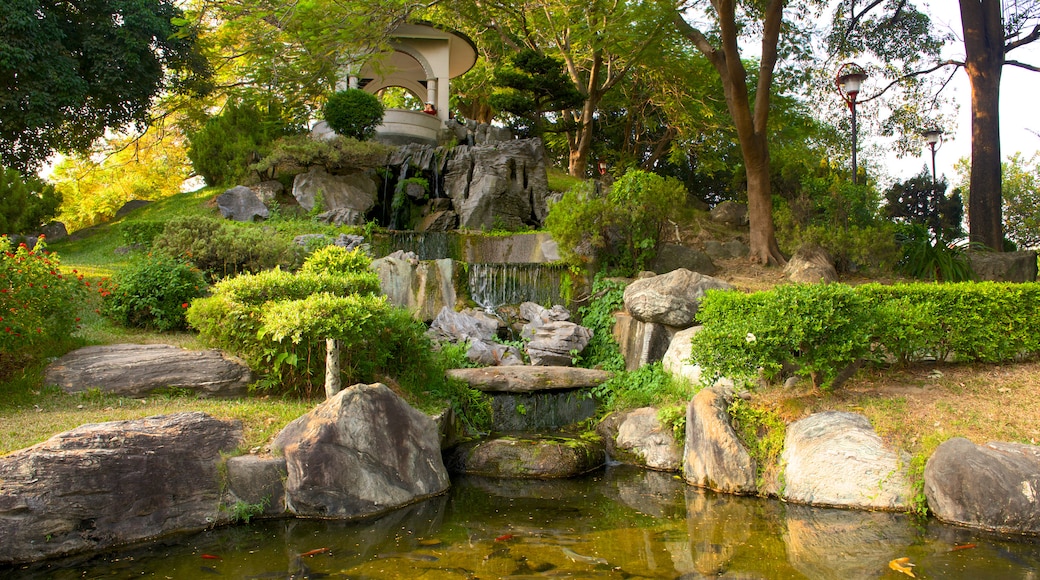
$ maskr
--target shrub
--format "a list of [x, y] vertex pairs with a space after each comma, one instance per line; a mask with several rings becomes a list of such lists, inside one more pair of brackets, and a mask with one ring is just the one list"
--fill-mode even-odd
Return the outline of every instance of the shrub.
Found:
[[623, 274], [632, 274], [645, 268], [648, 262], [655, 256], [667, 218], [675, 209], [685, 203], [686, 191], [682, 183], [673, 178], [666, 178], [640, 170], [626, 172], [606, 193], [601, 192], [597, 184], [588, 182], [577, 185], [552, 207], [546, 221], [546, 226], [560, 245], [565, 260], [578, 265], [587, 257], [582, 255], [582, 247], [602, 254], [604, 268], [616, 270]]
[[42, 236], [32, 251], [24, 243], [13, 249], [7, 236], [0, 236], [0, 363], [5, 363], [4, 359], [21, 353], [41, 342], [67, 337], [74, 330], [77, 319], [74, 305], [83, 294], [83, 282], [61, 273], [59, 255], [47, 252]]
[[119, 226], [119, 230], [124, 244], [132, 247], [139, 246], [150, 247], [155, 239], [163, 232], [166, 224], [166, 221], [148, 220], [133, 220], [122, 222]]
[[253, 273], [279, 266], [291, 268], [298, 265], [302, 251], [289, 240], [257, 227], [237, 224], [218, 219], [183, 216], [168, 221], [162, 233], [154, 239], [153, 248], [160, 253], [189, 260], [206, 273], [210, 280], [215, 281], [235, 274], [247, 272]]
[[0, 167], [0, 234], [30, 234], [39, 233], [39, 228], [57, 215], [62, 199], [61, 194], [55, 191], [54, 187], [34, 177], [24, 178], [17, 170]]
[[196, 172], [202, 175], [208, 184], [214, 186], [233, 185], [249, 174], [250, 166], [270, 151], [271, 143], [279, 137], [300, 132], [300, 127], [288, 122], [283, 118], [280, 105], [264, 106], [255, 103], [231, 100], [219, 115], [209, 118], [199, 130], [188, 133], [189, 146], [187, 152]]
[[156, 254], [144, 256], [132, 261], [117, 272], [103, 290], [103, 313], [124, 327], [153, 329], [163, 331], [185, 328], [185, 311], [191, 301], [203, 294], [205, 284], [201, 273], [186, 262], [167, 256]]
[[339, 274], [362, 273], [368, 272], [371, 265], [371, 258], [359, 248], [348, 250], [339, 246], [329, 245], [315, 251], [308, 257], [301, 269], [301, 273], [324, 274]]
[[359, 89], [349, 89], [334, 93], [329, 96], [323, 111], [324, 117], [330, 128], [338, 134], [360, 140], [364, 140], [374, 135], [376, 126], [381, 123], [384, 112], [383, 106], [376, 96]]
[[270, 154], [261, 159], [253, 168], [262, 173], [298, 173], [314, 166], [322, 166], [329, 172], [334, 172], [383, 167], [390, 148], [380, 143], [359, 140], [341, 136], [328, 140], [316, 140], [307, 135], [283, 137], [274, 143]]
[[975, 276], [966, 253], [967, 245], [961, 244], [949, 243], [931, 233], [925, 225], [913, 223], [900, 226], [896, 238], [902, 250], [902, 257], [898, 264], [898, 270], [911, 277], [939, 282], [956, 282], [973, 280]]

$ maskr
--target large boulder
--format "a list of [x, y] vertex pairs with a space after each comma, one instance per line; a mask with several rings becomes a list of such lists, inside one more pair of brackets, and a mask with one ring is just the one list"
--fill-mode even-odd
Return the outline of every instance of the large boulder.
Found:
[[615, 324], [613, 328], [613, 335], [625, 360], [626, 370], [633, 371], [647, 364], [662, 360], [676, 331], [674, 327], [670, 327], [662, 324], [641, 321], [624, 312], [617, 312], [615, 316]]
[[783, 497], [789, 502], [842, 507], [887, 510], [904, 510], [908, 508], [912, 492], [907, 476], [910, 458], [887, 448], [866, 417], [854, 413], [830, 411], [812, 415], [788, 426], [782, 460], [785, 465]]
[[666, 273], [683, 268], [706, 275], [713, 275], [716, 271], [715, 265], [707, 254], [686, 246], [675, 244], [662, 244], [654, 258], [650, 263], [650, 268], [657, 273]]
[[832, 259], [827, 251], [820, 247], [810, 245], [799, 248], [786, 265], [784, 271], [787, 276], [792, 282], [801, 283], [829, 283], [837, 281], [837, 273]]
[[464, 444], [457, 447], [446, 457], [451, 472], [502, 478], [555, 478], [576, 476], [602, 466], [606, 460], [602, 442], [585, 439], [559, 436], [555, 437], [503, 437]]
[[358, 171], [343, 175], [333, 175], [318, 167], [297, 175], [294, 179], [292, 194], [302, 208], [307, 211], [313, 210], [317, 199], [321, 199], [321, 209], [328, 211], [344, 209], [354, 211], [363, 216], [376, 204], [378, 186], [374, 173], [367, 171]]
[[685, 269], [678, 269], [670, 273], [637, 280], [628, 285], [624, 292], [625, 307], [635, 318], [644, 322], [658, 323], [679, 328], [686, 328], [692, 325], [701, 300], [707, 290], [715, 289], [732, 290], [732, 286], [726, 282]]
[[747, 205], [731, 201], [723, 201], [710, 210], [710, 215], [712, 220], [718, 223], [733, 227], [745, 226], [749, 223], [748, 210]]
[[540, 226], [548, 213], [547, 200], [549, 193], [544, 149], [540, 138], [486, 143], [485, 145], [455, 147], [447, 160], [443, 178], [445, 191], [452, 200], [454, 209], [458, 215], [460, 228], [483, 230], [496, 228], [519, 229], [524, 226]]
[[271, 449], [284, 455], [288, 474], [286, 482], [286, 503], [289, 511], [297, 515], [340, 518], [355, 518], [378, 514], [444, 492], [450, 483], [441, 458], [439, 429], [431, 418], [413, 408], [383, 384], [358, 384], [344, 390], [286, 426], [275, 438]]
[[662, 359], [662, 368], [674, 377], [683, 379], [692, 384], [697, 384], [701, 381], [702, 370], [700, 366], [691, 362], [692, 352], [691, 338], [703, 329], [703, 326], [694, 326], [675, 333], [672, 337], [668, 347]]
[[550, 310], [532, 302], [524, 302], [520, 308], [520, 316], [529, 321], [522, 327], [521, 336], [527, 340], [526, 350], [533, 366], [571, 366], [575, 353], [581, 353], [592, 339], [592, 330], [569, 321], [570, 314], [564, 307], [556, 305]]
[[953, 438], [941, 444], [929, 459], [925, 469], [925, 492], [930, 510], [942, 521], [1001, 532], [1036, 534], [1040, 532], [1040, 447], [1026, 444], [991, 442], [979, 446], [963, 438]]
[[972, 252], [968, 254], [971, 266], [977, 277], [981, 280], [1016, 282], [1032, 282], [1037, 280], [1038, 271], [1037, 260], [1037, 251], [1033, 250], [1014, 252]]
[[644, 407], [626, 413], [619, 425], [614, 441], [615, 449], [636, 460], [638, 464], [651, 469], [666, 471], [678, 471], [682, 464], [682, 452], [674, 436], [670, 425], [663, 425], [658, 417], [658, 409], [651, 407]]
[[688, 404], [685, 448], [683, 468], [686, 481], [692, 485], [709, 488], [721, 492], [740, 494], [751, 494], [756, 492], [756, 464], [739, 439], [731, 425], [728, 409], [734, 397], [733, 391], [727, 387], [716, 386], [700, 391]]
[[24, 562], [79, 552], [103, 550], [118, 545], [179, 532], [200, 531], [226, 519], [226, 514], [219, 509], [222, 497], [220, 473], [221, 453], [230, 452], [241, 444], [241, 425], [219, 420], [200, 412], [188, 412], [129, 421], [84, 425], [43, 442], [0, 458], [0, 564]]
[[218, 350], [191, 351], [170, 345], [152, 344], [148, 345], [116, 344], [112, 345], [86, 347], [70, 352], [48, 366], [44, 375], [44, 384], [60, 386], [66, 393], [75, 393], [97, 388], [104, 392], [131, 397], [138, 397], [173, 388], [188, 390], [202, 397], [232, 397], [245, 395], [253, 378], [250, 369], [240, 362], [225, 356]]
[[381, 289], [392, 304], [409, 310], [415, 319], [427, 322], [433, 320], [445, 307], [453, 310], [457, 299], [454, 282], [455, 271], [453, 260], [447, 259], [420, 261], [391, 255], [373, 261], [371, 266], [379, 276]]
[[749, 247], [744, 243], [738, 240], [731, 240], [727, 242], [720, 242], [716, 240], [709, 240], [704, 242], [704, 253], [713, 259], [727, 259], [743, 257], [749, 255]]
[[239, 185], [227, 190], [216, 198], [217, 205], [224, 218], [242, 222], [252, 222], [267, 219], [270, 211], [252, 189]]

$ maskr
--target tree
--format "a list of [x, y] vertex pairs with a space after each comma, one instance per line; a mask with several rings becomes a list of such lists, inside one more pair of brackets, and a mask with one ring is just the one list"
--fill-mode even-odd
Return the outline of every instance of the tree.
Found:
[[1040, 248], [1040, 153], [1035, 153], [1028, 161], [1019, 152], [1007, 159], [1002, 169], [1002, 187], [1004, 206], [1004, 224], [1008, 237], [1024, 248]]
[[533, 136], [541, 136], [545, 130], [545, 113], [556, 112], [559, 118], [566, 119], [562, 112], [582, 106], [583, 97], [569, 81], [562, 61], [530, 49], [524, 49], [510, 58], [508, 65], [496, 68], [493, 79], [496, 88], [489, 98], [489, 105], [496, 110], [514, 115], [522, 125], [518, 128], [527, 129]]
[[53, 151], [83, 151], [108, 129], [146, 123], [154, 97], [166, 91], [203, 93], [209, 69], [196, 48], [194, 30], [173, 24], [181, 21], [182, 13], [174, 0], [84, 0], [77, 2], [42, 2], [38, 0], [6, 0], [0, 4], [0, 163], [26, 172], [38, 168]]
[[41, 227], [51, 220], [56, 215], [62, 199], [61, 194], [56, 192], [54, 187], [34, 177], [24, 178], [17, 170], [0, 167], [0, 234], [32, 234], [39, 233]]
[[761, 50], [753, 106], [748, 85], [748, 72], [741, 58], [738, 38], [744, 26], [737, 22], [737, 0], [711, 0], [711, 14], [718, 30], [711, 37], [687, 22], [681, 12], [676, 12], [674, 20], [677, 27], [709, 60], [721, 78], [727, 106], [738, 136], [746, 173], [750, 232], [750, 259], [763, 264], [782, 265], [787, 262], [777, 244], [772, 213], [772, 196], [770, 178], [770, 161], [767, 129], [774, 72], [778, 56], [783, 13], [788, 0], [768, 0], [758, 14], [762, 20], [754, 26], [761, 31]]
[[964, 37], [965, 59], [963, 65], [970, 81], [972, 98], [972, 148], [969, 207], [968, 206], [969, 241], [982, 244], [995, 251], [1003, 251], [1002, 194], [999, 113], [999, 97], [1001, 74], [1004, 64], [1012, 65], [1040, 72], [1039, 67], [1007, 59], [1007, 54], [1013, 50], [1040, 40], [1040, 2], [1002, 2], [998, 0], [960, 0], [961, 18]]
[[945, 243], [962, 237], [964, 233], [961, 224], [963, 216], [963, 202], [959, 192], [955, 190], [950, 196], [946, 195], [947, 183], [943, 180], [933, 184], [931, 174], [926, 167], [919, 174], [906, 181], [894, 183], [885, 193], [886, 200], [885, 215], [905, 223], [922, 224], [929, 228], [936, 240]]

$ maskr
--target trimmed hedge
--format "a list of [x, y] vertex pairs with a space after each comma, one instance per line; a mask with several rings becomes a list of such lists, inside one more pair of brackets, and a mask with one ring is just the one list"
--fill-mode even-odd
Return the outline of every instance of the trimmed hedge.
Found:
[[1040, 333], [1034, 332], [1040, 321], [1040, 284], [980, 282], [935, 285], [920, 283], [890, 285], [871, 284], [855, 287], [839, 284], [817, 285], [783, 285], [769, 291], [750, 294], [709, 290], [697, 315], [705, 330], [693, 336], [693, 362], [702, 365], [706, 377], [723, 376], [752, 382], [760, 377], [775, 381], [784, 371], [811, 378], [815, 388], [837, 388], [865, 360], [906, 364], [926, 359], [1001, 362], [1040, 354]]

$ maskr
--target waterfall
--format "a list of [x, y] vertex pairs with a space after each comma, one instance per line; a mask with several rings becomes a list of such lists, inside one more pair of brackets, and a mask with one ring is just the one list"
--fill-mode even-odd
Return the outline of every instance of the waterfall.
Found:
[[520, 303], [530, 301], [549, 306], [564, 303], [560, 293], [561, 281], [565, 271], [563, 266], [526, 263], [479, 263], [470, 265], [468, 273], [468, 286], [471, 299], [486, 311], [491, 312], [503, 305]]

